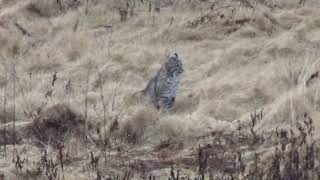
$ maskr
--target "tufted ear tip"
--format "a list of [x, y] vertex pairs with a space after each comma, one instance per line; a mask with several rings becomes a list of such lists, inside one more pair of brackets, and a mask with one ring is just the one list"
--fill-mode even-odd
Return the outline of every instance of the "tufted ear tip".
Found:
[[178, 58], [178, 54], [176, 53], [174, 53], [174, 55], [177, 59]]

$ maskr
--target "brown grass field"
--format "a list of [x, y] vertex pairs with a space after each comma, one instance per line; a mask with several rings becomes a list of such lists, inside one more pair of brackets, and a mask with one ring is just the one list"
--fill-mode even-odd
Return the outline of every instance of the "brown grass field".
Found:
[[[121, 0], [0, 0], [0, 180], [85, 180], [89, 179], [100, 180], [159, 179], [182, 180], [192, 179], [229, 180], [320, 180], [320, 1], [314, 0]], [[162, 113], [133, 95], [143, 89], [169, 55], [177, 52], [183, 61], [184, 69], [174, 109], [168, 113]]]

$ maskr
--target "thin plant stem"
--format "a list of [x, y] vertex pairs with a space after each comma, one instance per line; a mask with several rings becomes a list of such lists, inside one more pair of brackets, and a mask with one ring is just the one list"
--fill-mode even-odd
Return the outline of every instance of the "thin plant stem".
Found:
[[5, 81], [6, 81], [4, 85], [4, 107], [3, 111], [4, 115], [4, 132], [3, 130], [4, 134], [3, 132], [4, 142], [4, 157], [6, 157], [6, 153], [7, 147], [6, 148], [7, 142], [6, 127], [7, 119], [6, 108], [7, 98], [6, 94], [7, 90], [7, 73], [5, 70]]
[[85, 105], [84, 120], [84, 137], [86, 137], [87, 125], [88, 108], [88, 99], [89, 83], [89, 79], [91, 68], [91, 63], [89, 63], [90, 68], [89, 66], [88, 68], [86, 80], [85, 98]]
[[13, 99], [14, 97], [13, 102], [13, 116], [12, 131], [13, 136], [12, 137], [13, 151], [12, 155], [13, 153], [13, 162], [14, 162], [15, 146], [15, 129], [16, 113], [15, 115], [16, 107], [16, 82], [14, 66], [12, 66], [13, 78]]
[[105, 165], [107, 161], [107, 149], [106, 145], [107, 146], [106, 142], [107, 138], [107, 132], [106, 127], [107, 123], [106, 114], [106, 105], [104, 100], [103, 87], [102, 76], [100, 72], [98, 70], [99, 79], [100, 95], [102, 103], [103, 109], [103, 114], [104, 130], [104, 147], [105, 161]]

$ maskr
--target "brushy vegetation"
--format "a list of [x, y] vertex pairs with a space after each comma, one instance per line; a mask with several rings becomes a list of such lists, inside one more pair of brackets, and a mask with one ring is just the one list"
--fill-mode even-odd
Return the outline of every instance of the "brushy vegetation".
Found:
[[[51, 0], [0, 0], [0, 91], [1, 95], [0, 116], [0, 180], [11, 179], [46, 179], [51, 180], [68, 179], [162, 179], [179, 180], [194, 179], [227, 180], [239, 179], [258, 180], [313, 180], [320, 179], [319, 135], [320, 101], [319, 95], [320, 5], [318, 1], [312, 0], [293, 1], [289, 0], [132, 0]], [[174, 52], [181, 54], [185, 69], [175, 106], [170, 113], [162, 113], [143, 102], [136, 92], [140, 91], [159, 68], [166, 56]]]

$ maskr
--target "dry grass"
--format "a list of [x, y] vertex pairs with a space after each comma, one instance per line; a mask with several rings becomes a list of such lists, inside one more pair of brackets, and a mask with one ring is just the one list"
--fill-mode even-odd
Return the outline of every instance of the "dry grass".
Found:
[[[177, 180], [177, 170], [182, 170], [179, 177], [208, 176], [212, 172], [215, 178], [258, 179], [257, 174], [252, 174], [252, 168], [268, 169], [276, 160], [275, 148], [280, 140], [273, 135], [276, 129], [293, 129], [297, 138], [304, 135], [296, 126], [304, 122], [306, 112], [315, 122], [311, 125], [316, 129], [311, 137], [318, 145], [320, 122], [319, 73], [320, 27], [319, 1], [307, 0], [303, 7], [296, 1], [254, 1], [249, 0], [229, 1], [190, 1], [170, 0], [162, 1], [160, 13], [154, 11], [153, 3], [149, 12], [149, 1], [136, 1], [135, 7], [129, 0], [129, 12], [126, 21], [121, 22], [118, 8], [126, 8], [126, 1], [108, 1], [90, 0], [87, 7], [85, 1], [61, 1], [62, 5], [46, 0], [16, 1], [0, 0], [0, 60], [1, 64], [0, 83], [0, 101], [6, 100], [6, 114], [2, 113], [5, 104], [0, 103], [0, 133], [8, 138], [0, 138], [0, 156], [3, 151], [3, 144], [7, 144], [7, 157], [0, 157], [0, 172], [10, 179], [18, 179], [24, 177], [49, 179], [55, 176], [66, 179], [94, 179], [100, 176], [114, 178], [132, 178], [132, 173], [143, 177], [170, 177]], [[136, 97], [132, 98], [133, 94], [143, 89], [150, 78], [154, 76], [167, 55], [176, 52], [180, 55], [185, 69], [174, 108], [169, 114], [162, 114]], [[310, 148], [310, 143], [294, 148], [290, 141], [287, 151], [280, 153], [288, 158], [279, 161], [284, 167], [290, 158], [290, 151], [297, 150], [307, 154], [305, 148]], [[263, 109], [263, 117], [251, 128], [251, 118], [248, 114]], [[30, 133], [30, 127], [37, 125], [37, 135]], [[280, 168], [280, 176], [285, 177], [289, 171]], [[243, 159], [234, 162], [233, 155], [239, 156], [239, 150]], [[299, 165], [299, 173], [304, 168], [306, 161]], [[11, 130], [14, 117], [16, 117], [15, 130]], [[219, 148], [229, 151], [224, 155], [220, 154]], [[259, 153], [260, 161], [255, 160], [254, 153]], [[218, 159], [206, 159], [205, 153]], [[44, 159], [52, 159], [52, 163], [43, 163]], [[243, 172], [242, 161], [248, 164]], [[319, 172], [317, 162], [313, 172]], [[13, 159], [17, 163], [11, 164], [6, 161]], [[12, 141], [12, 136], [16, 136], [16, 145]], [[14, 81], [17, 88], [14, 94]], [[95, 159], [99, 159], [95, 168]], [[4, 85], [7, 91], [4, 96]], [[226, 162], [219, 165], [215, 162]], [[210, 167], [218, 170], [210, 171]], [[270, 175], [269, 171], [262, 172]]]

